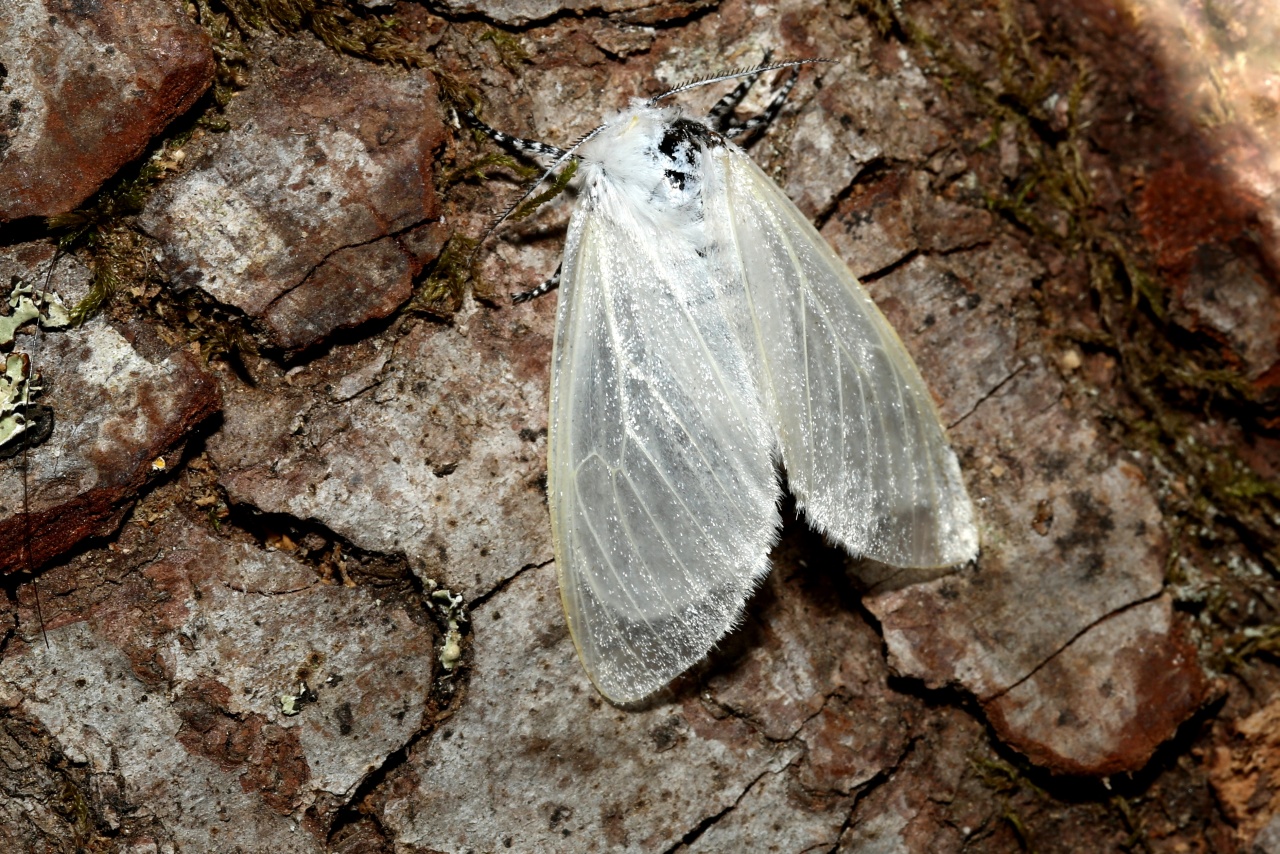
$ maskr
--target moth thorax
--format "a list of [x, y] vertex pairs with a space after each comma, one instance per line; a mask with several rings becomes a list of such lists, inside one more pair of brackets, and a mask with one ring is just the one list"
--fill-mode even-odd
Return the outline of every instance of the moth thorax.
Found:
[[677, 109], [635, 105], [609, 121], [599, 134], [583, 146], [580, 152], [588, 179], [603, 182], [634, 206], [649, 208], [651, 214], [677, 212], [695, 216], [701, 207], [703, 157], [707, 148], [720, 143], [720, 137], [701, 123], [681, 116]]

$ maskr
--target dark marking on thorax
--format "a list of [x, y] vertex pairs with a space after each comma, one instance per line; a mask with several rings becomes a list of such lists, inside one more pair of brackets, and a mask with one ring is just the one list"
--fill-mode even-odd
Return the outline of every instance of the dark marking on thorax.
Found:
[[680, 117], [667, 126], [658, 147], [658, 152], [666, 158], [668, 165], [665, 176], [674, 189], [683, 191], [691, 179], [696, 186], [698, 177], [699, 157], [702, 149], [717, 147], [723, 143], [723, 138], [717, 133], [699, 122]]

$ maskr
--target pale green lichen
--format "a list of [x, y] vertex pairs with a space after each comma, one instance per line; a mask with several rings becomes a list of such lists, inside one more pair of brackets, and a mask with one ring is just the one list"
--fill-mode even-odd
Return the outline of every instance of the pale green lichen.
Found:
[[26, 415], [31, 396], [39, 392], [39, 387], [29, 383], [29, 358], [24, 354], [14, 354], [6, 356], [4, 372], [0, 376], [0, 448], [24, 433], [28, 427]]
[[[4, 356], [3, 371], [0, 375], [0, 449], [22, 436], [31, 426], [28, 415], [31, 402], [42, 390], [37, 379], [32, 379], [29, 354], [15, 350]], [[0, 316], [0, 348], [6, 349], [14, 346], [18, 329], [33, 322], [46, 329], [60, 329], [70, 325], [70, 317], [66, 308], [55, 294], [38, 292], [31, 285], [14, 278], [7, 300], [7, 313]]]
[[278, 698], [281, 714], [291, 717], [300, 714], [305, 704], [313, 702], [317, 699], [316, 695], [305, 681], [301, 681], [294, 692], [280, 694]]
[[39, 312], [34, 302], [28, 299], [21, 300], [15, 305], [11, 297], [10, 304], [13, 311], [9, 316], [0, 317], [0, 346], [6, 346], [12, 343], [19, 328], [39, 316]]
[[33, 320], [38, 320], [39, 326], [46, 329], [63, 329], [70, 325], [71, 319], [69, 312], [58, 296], [51, 292], [37, 292], [33, 286], [15, 278], [11, 284], [11, 289], [7, 299], [8, 313], [0, 316], [0, 348], [8, 347], [14, 342], [17, 330]]
[[446, 589], [435, 589], [432, 583], [431, 601], [440, 612], [445, 622], [446, 634], [439, 658], [441, 665], [446, 671], [451, 672], [457, 667], [462, 657], [461, 638], [462, 640], [461, 626], [467, 619], [462, 595], [453, 593]]

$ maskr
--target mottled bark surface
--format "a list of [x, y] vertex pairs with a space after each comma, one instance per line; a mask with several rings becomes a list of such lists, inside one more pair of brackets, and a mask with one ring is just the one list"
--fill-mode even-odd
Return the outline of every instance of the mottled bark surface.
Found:
[[[68, 305], [104, 305], [72, 329], [26, 326], [0, 348], [30, 360], [32, 400], [53, 422], [0, 449], [0, 851], [576, 851], [1280, 851], [1280, 596], [1280, 134], [1275, 15], [1248, 7], [1146, 2], [944, 4], [680, 2], [361, 3], [19, 3], [26, 29], [0, 24], [0, 282], [36, 284]], [[839, 251], [899, 331], [935, 395], [978, 510], [983, 552], [972, 566], [918, 574], [851, 559], [797, 519], [788, 501], [772, 571], [737, 630], [701, 665], [641, 708], [614, 708], [594, 691], [578, 662], [560, 608], [545, 497], [548, 377], [556, 298], [509, 302], [555, 270], [573, 192], [473, 243], [522, 188], [520, 166], [460, 127], [453, 110], [476, 103], [493, 126], [563, 146], [630, 101], [686, 80], [755, 64], [773, 58], [820, 58], [751, 153]], [[704, 87], [681, 100], [701, 114], [724, 90]], [[768, 103], [767, 79], [742, 110]]]

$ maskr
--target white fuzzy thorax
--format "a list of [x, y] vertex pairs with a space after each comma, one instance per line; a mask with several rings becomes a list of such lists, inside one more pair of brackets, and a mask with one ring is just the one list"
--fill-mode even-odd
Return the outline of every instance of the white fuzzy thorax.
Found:
[[588, 184], [603, 178], [622, 191], [642, 193], [650, 192], [664, 180], [665, 164], [657, 157], [657, 148], [668, 126], [682, 115], [674, 106], [654, 107], [639, 99], [634, 99], [632, 105], [606, 120], [603, 129], [578, 150], [584, 176]]

